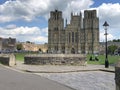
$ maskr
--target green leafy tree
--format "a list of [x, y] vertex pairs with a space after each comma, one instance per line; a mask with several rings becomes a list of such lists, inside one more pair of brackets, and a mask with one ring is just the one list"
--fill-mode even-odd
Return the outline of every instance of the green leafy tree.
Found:
[[30, 41], [26, 41], [26, 43], [32, 43]]
[[110, 54], [114, 54], [114, 52], [118, 47], [115, 45], [112, 45], [108, 46], [108, 53]]
[[40, 53], [42, 51], [40, 47], [39, 49]]
[[120, 56], [120, 48], [118, 48], [118, 52]]
[[120, 39], [114, 39], [113, 42], [120, 42]]
[[38, 51], [41, 53], [43, 52], [41, 48], [40, 47]]
[[21, 44], [17, 44], [17, 50], [22, 50], [23, 49], [23, 45], [20, 43]]

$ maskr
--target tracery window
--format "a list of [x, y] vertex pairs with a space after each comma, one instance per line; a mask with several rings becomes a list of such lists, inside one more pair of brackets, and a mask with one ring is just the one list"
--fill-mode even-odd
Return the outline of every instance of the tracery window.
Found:
[[74, 43], [74, 32], [72, 32], [72, 43]]
[[75, 36], [75, 41], [77, 44], [78, 40], [78, 33], [76, 31]]
[[70, 32], [68, 38], [69, 36], [69, 44], [71, 40], [71, 34]]

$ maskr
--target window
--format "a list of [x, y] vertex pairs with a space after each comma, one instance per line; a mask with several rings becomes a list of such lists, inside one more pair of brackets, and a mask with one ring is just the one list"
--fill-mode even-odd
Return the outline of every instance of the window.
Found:
[[76, 31], [75, 36], [75, 41], [77, 44], [78, 40], [78, 33]]
[[58, 29], [58, 27], [55, 27], [54, 30], [57, 31]]
[[56, 46], [55, 45], [55, 50], [58, 51], [58, 47]]
[[72, 32], [72, 43], [74, 43], [74, 32]]
[[69, 33], [69, 44], [71, 40], [71, 33]]

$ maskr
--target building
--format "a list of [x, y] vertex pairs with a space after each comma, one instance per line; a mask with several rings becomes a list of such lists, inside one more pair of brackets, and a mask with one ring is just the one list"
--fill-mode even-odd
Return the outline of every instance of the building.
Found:
[[16, 39], [14, 38], [0, 38], [0, 52], [12, 52], [16, 50]]
[[[114, 51], [114, 55], [120, 55], [120, 42], [118, 42], [108, 41], [107, 44], [108, 47], [112, 45], [118, 46], [116, 47], [118, 48]], [[105, 42], [100, 42], [99, 50], [99, 54], [105, 54]]]
[[67, 24], [67, 20], [66, 19], [66, 24], [64, 28], [64, 20], [62, 16], [62, 12], [57, 10], [50, 12], [50, 17], [48, 21], [48, 52], [51, 53], [87, 53], [98, 53], [99, 43], [99, 18], [97, 17], [96, 10], [85, 10], [84, 13], [84, 18], [82, 18], [82, 14], [81, 13], [78, 15], [73, 15], [73, 13], [71, 13], [71, 17], [70, 24]]
[[22, 43], [19, 42], [18, 44], [22, 44], [23, 49], [21, 50], [30, 51], [39, 51], [40, 48], [42, 51], [42, 52], [46, 53], [48, 48], [46, 47], [48, 47], [47, 44], [37, 44], [33, 43], [21, 42]]

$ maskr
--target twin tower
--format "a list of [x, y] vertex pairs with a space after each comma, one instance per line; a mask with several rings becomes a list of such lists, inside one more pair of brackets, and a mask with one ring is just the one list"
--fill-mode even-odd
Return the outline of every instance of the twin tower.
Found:
[[64, 20], [62, 16], [62, 12], [57, 10], [50, 12], [50, 17], [48, 23], [48, 52], [51, 53], [60, 53], [75, 54], [79, 53], [90, 54], [98, 53], [99, 51], [99, 18], [97, 17], [96, 10], [85, 10], [84, 13], [84, 18], [82, 18], [82, 14], [80, 12], [80, 15], [73, 15], [73, 13], [71, 13], [71, 17], [70, 24], [69, 23], [68, 25], [66, 20], [66, 25], [64, 28]]

